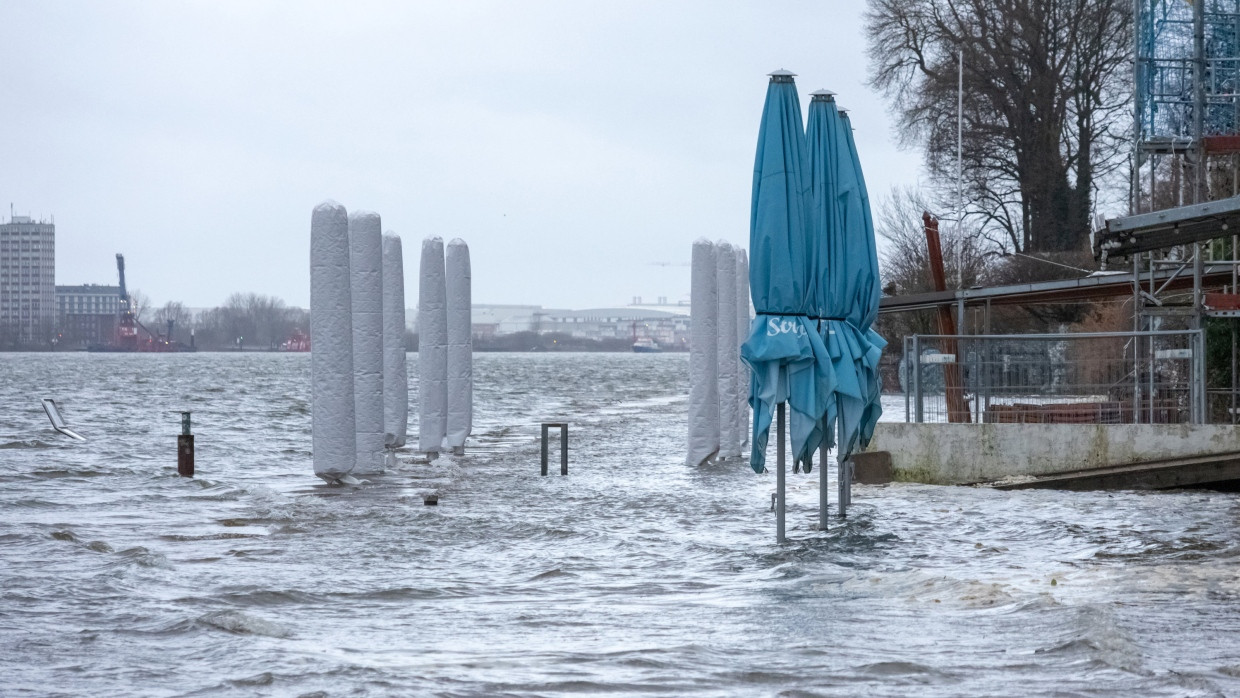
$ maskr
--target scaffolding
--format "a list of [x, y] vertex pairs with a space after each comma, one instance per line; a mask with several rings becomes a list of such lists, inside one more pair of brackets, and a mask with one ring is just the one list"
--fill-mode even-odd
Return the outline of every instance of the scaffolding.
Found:
[[[1203, 210], [1212, 199], [1240, 194], [1240, 0], [1134, 0], [1134, 120], [1129, 219], [1108, 221], [1103, 240], [1109, 237], [1115, 256], [1129, 256], [1133, 287], [1133, 332], [1178, 328], [1204, 329], [1207, 317], [1231, 318], [1232, 383], [1226, 391], [1230, 421], [1235, 424], [1240, 413], [1240, 388], [1235, 369], [1240, 350], [1234, 310], [1240, 300], [1240, 239], [1216, 211]], [[1231, 265], [1231, 280], [1209, 304], [1201, 280], [1206, 260]], [[1163, 286], [1152, 281], [1158, 272], [1180, 274], [1190, 271], [1194, 280], [1192, 296], [1163, 294]], [[1150, 221], [1152, 213], [1177, 208], [1168, 221]], [[1127, 246], [1118, 242], [1127, 236]]]
[[[1135, 29], [1134, 64], [1134, 151], [1130, 214], [1207, 201], [1207, 161], [1211, 156], [1240, 154], [1240, 43], [1240, 0], [1134, 0]], [[1160, 201], [1158, 175], [1164, 168], [1172, 190]], [[1149, 190], [1143, 187], [1144, 173], [1148, 173]]]

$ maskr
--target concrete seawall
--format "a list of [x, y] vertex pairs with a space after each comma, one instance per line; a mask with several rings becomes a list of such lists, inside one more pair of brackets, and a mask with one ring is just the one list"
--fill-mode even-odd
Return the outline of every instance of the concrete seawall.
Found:
[[1229, 425], [1172, 425], [1150, 424], [1102, 425], [879, 423], [869, 450], [890, 452], [894, 480], [949, 485], [968, 484], [1135, 463], [1154, 460], [1240, 451], [1240, 428]]

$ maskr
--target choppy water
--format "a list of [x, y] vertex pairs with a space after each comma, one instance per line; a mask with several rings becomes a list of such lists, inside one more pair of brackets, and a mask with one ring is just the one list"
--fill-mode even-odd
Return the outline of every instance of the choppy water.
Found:
[[[816, 532], [817, 476], [790, 476], [790, 544], [773, 544], [772, 476], [758, 476], [740, 463], [693, 470], [682, 465], [687, 364], [685, 355], [478, 355], [475, 447], [468, 458], [402, 467], [360, 488], [327, 488], [314, 479], [310, 462], [308, 355], [0, 355], [0, 695], [341, 695], [554, 695], [592, 693], [668, 695], [1240, 695], [1240, 502], [1235, 494], [1010, 492], [906, 485], [856, 488], [853, 513], [826, 533]], [[562, 415], [572, 419], [570, 477], [538, 477], [537, 420]], [[198, 478], [175, 477], [178, 409], [194, 410]], [[60, 399], [68, 421], [91, 441], [75, 444], [52, 432], [37, 399]], [[442, 486], [440, 507], [423, 506], [420, 492]]]

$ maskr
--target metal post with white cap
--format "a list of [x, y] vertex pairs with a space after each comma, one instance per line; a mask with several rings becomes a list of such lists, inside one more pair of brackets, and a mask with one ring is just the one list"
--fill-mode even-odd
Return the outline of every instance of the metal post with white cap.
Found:
[[182, 432], [178, 437], [178, 474], [183, 477], [194, 477], [195, 468], [194, 437], [191, 431], [191, 412], [182, 410]]

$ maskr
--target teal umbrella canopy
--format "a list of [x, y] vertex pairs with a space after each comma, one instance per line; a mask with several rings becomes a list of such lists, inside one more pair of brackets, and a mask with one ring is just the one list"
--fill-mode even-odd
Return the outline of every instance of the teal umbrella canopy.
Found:
[[[865, 182], [847, 114], [838, 108], [831, 96], [817, 94], [810, 106], [809, 133], [811, 171], [815, 174], [813, 181], [814, 222], [820, 253], [815, 277], [819, 291], [817, 311], [821, 336], [838, 379], [834, 399], [823, 414], [821, 423], [822, 439], [839, 448], [837, 456], [842, 461], [859, 445], [867, 445], [881, 411], [878, 363], [886, 343], [871, 327], [877, 317], [881, 294], [874, 230]], [[832, 444], [838, 427], [839, 443]]]
[[822, 412], [817, 415], [804, 445], [805, 451], [794, 456], [810, 470], [813, 451], [825, 441], [828, 448], [835, 445], [834, 435], [840, 397], [862, 400], [863, 392], [855, 356], [862, 351], [857, 341], [856, 332], [847, 321], [847, 298], [856, 282], [853, 266], [844, 238], [844, 215], [837, 195], [852, 175], [851, 166], [845, 166], [838, 154], [847, 147], [840, 126], [841, 118], [832, 91], [820, 90], [812, 94], [807, 125], [808, 175], [811, 197], [811, 233], [809, 245], [812, 261], [811, 306], [817, 332], [822, 340], [835, 378], [835, 391]]
[[793, 73], [779, 71], [772, 73], [759, 131], [751, 204], [750, 253], [750, 287], [756, 315], [740, 354], [751, 370], [750, 404], [754, 413], [751, 465], [760, 474], [765, 468], [765, 451], [776, 405], [788, 400], [793, 414], [793, 453], [800, 452], [812, 429], [802, 428], [798, 434], [797, 425], [813, 425], [825, 407], [834, 387], [828, 365], [821, 360], [826, 351], [811, 315], [810, 298], [812, 259], [807, 245], [811, 234], [809, 181], [804, 176], [806, 161], [805, 138]]
[[862, 335], [865, 354], [861, 365], [864, 369], [865, 406], [856, 422], [848, 421], [842, 425], [841, 434], [846, 432], [852, 440], [841, 444], [841, 456], [846, 459], [856, 445], [867, 446], [873, 434], [874, 427], [881, 414], [881, 379], [879, 373], [879, 361], [887, 342], [872, 327], [878, 316], [881, 291], [874, 227], [868, 194], [848, 114], [843, 112], [841, 126], [846, 144], [847, 160], [854, 175], [840, 193], [849, 257], [857, 261], [856, 272], [857, 284], [850, 291], [847, 319]]

